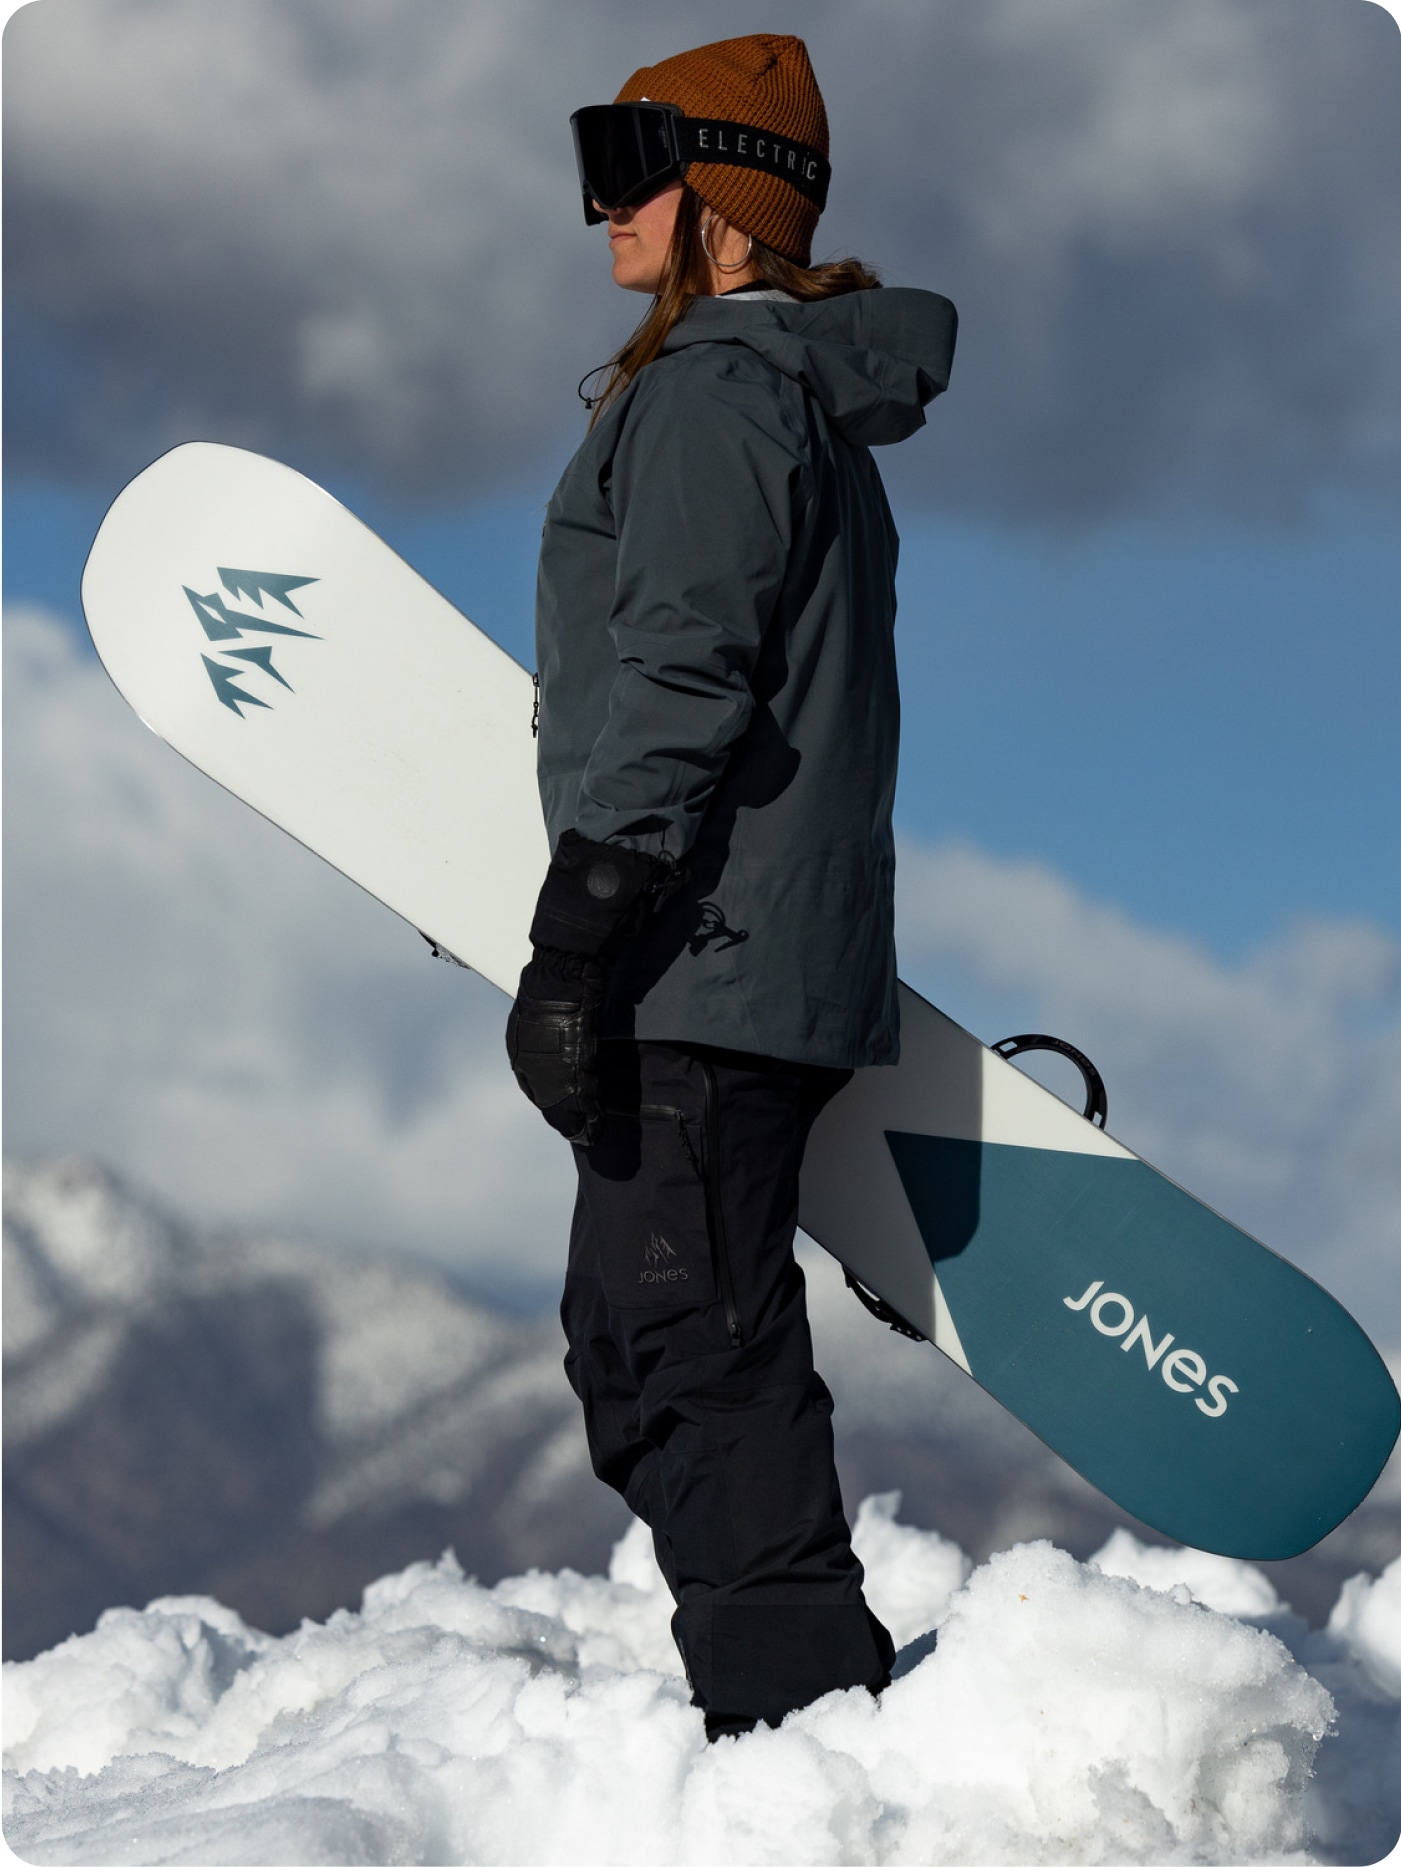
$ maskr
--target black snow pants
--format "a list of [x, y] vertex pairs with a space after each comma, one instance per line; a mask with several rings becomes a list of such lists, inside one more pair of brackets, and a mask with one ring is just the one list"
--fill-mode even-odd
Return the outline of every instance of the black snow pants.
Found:
[[726, 1050], [612, 1041], [599, 1048], [606, 1121], [592, 1148], [575, 1150], [580, 1179], [561, 1314], [568, 1342], [565, 1369], [583, 1407], [594, 1469], [651, 1528], [659, 1562], [677, 1605], [671, 1627], [711, 1737], [769, 1722], [837, 1687], [883, 1688], [895, 1653], [888, 1632], [867, 1609], [834, 1467], [830, 1393], [814, 1369], [802, 1274], [793, 1257], [799, 1169], [811, 1124], [850, 1072], [790, 1064]]

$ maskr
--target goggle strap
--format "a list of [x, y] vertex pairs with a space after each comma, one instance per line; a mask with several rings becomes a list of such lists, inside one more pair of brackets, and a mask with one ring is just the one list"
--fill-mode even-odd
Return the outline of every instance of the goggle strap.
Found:
[[790, 184], [821, 211], [825, 208], [831, 173], [829, 161], [813, 148], [770, 132], [730, 121], [677, 116], [672, 117], [671, 126], [680, 160], [737, 166], [776, 175]]

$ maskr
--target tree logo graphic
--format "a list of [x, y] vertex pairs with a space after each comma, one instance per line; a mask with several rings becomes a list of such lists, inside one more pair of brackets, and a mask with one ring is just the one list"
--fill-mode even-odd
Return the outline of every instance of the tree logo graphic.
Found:
[[[245, 707], [271, 708], [271, 703], [237, 683], [259, 672], [291, 693], [291, 684], [274, 664], [272, 643], [224, 646], [252, 634], [320, 640], [314, 633], [271, 620], [267, 615], [230, 607], [218, 590], [202, 595], [187, 586], [181, 586], [209, 642], [219, 644], [219, 656], [201, 655], [218, 701], [243, 719]], [[247, 599], [261, 611], [266, 596], [300, 619], [301, 615], [289, 592], [319, 581], [311, 577], [218, 567], [216, 574], [229, 597]]]

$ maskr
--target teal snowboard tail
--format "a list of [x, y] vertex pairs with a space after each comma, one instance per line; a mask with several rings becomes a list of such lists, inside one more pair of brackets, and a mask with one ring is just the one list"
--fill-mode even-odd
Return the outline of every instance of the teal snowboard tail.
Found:
[[1266, 1559], [1290, 1557], [1313, 1545], [1357, 1506], [1375, 1481], [1398, 1435], [1401, 1405], [1383, 1361], [1352, 1317], [1318, 1285], [1142, 1162], [891, 1131], [886, 1138], [975, 1378], [1086, 1477], [1133, 1514], [1185, 1543], [1224, 1554]]
[[835, 1250], [856, 1274], [1101, 1491], [1155, 1530], [1206, 1550], [1253, 1561], [1286, 1558], [1309, 1548], [1359, 1505], [1379, 1475], [1401, 1430], [1401, 1402], [1383, 1361], [1351, 1315], [1311, 1279], [1180, 1188], [901, 986], [902, 1060], [894, 1069], [861, 1072], [815, 1127], [804, 1172], [802, 1224]]

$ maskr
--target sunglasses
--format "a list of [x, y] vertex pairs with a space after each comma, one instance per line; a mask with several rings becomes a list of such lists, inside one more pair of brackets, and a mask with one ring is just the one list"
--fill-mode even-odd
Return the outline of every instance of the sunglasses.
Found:
[[719, 163], [777, 174], [821, 210], [825, 206], [831, 166], [816, 149], [746, 124], [688, 117], [675, 105], [646, 102], [585, 107], [570, 117], [586, 224], [593, 225], [607, 219], [607, 210], [638, 205], [671, 182], [684, 179], [689, 162]]

